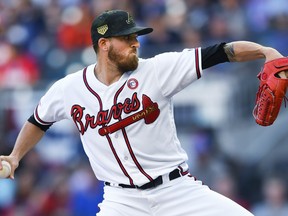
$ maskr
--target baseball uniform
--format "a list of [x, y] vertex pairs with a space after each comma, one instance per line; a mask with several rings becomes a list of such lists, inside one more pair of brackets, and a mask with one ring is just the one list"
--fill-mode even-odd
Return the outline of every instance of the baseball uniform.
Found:
[[[224, 44], [204, 48], [186, 49], [181, 52], [167, 52], [148, 59], [141, 59], [137, 68], [123, 73], [120, 79], [107, 86], [98, 80], [95, 73], [95, 63], [56, 82], [41, 99], [29, 121], [46, 131], [53, 123], [66, 119], [70, 119], [79, 131], [82, 143], [96, 177], [100, 180], [105, 182], [104, 199], [100, 205], [100, 211], [96, 216], [184, 216], [188, 215], [207, 216], [218, 216], [222, 215], [239, 216], [251, 216], [252, 214], [234, 202], [223, 196], [214, 192], [190, 175], [187, 163], [188, 157], [177, 137], [173, 113], [173, 106], [172, 99], [175, 94], [201, 77], [203, 69], [228, 60], [223, 48]], [[94, 50], [98, 52], [100, 44], [104, 50], [104, 42], [110, 41], [105, 39], [98, 43], [101, 38], [119, 37], [125, 35], [141, 35], [150, 33], [154, 29], [136, 26], [131, 15], [124, 11], [106, 11], [92, 22], [91, 33]], [[134, 39], [124, 44], [132, 49], [137, 49], [138, 41]]]
[[126, 215], [136, 216], [145, 215], [165, 215], [169, 216], [180, 215], [225, 215], [228, 211], [230, 215], [253, 215], [232, 201], [212, 191], [208, 187], [203, 185], [189, 174], [187, 162], [188, 158], [177, 137], [173, 113], [172, 96], [202, 76], [201, 48], [186, 49], [181, 52], [164, 53], [149, 59], [140, 59], [138, 68], [134, 71], [124, 73], [120, 79], [111, 85], [106, 86], [97, 79], [94, 73], [95, 63], [75, 73], [69, 75], [56, 82], [41, 99], [33, 115], [38, 125], [48, 126], [63, 119], [70, 119], [78, 129], [84, 148], [96, 177], [100, 180], [105, 182], [104, 202], [100, 205], [101, 210], [98, 216]]

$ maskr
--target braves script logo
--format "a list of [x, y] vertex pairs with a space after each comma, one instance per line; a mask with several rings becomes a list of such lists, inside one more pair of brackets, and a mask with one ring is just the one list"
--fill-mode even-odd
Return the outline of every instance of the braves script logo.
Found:
[[[71, 111], [71, 116], [80, 133], [83, 135], [89, 127], [93, 129], [99, 126], [104, 126], [99, 129], [99, 135], [103, 136], [114, 132], [138, 121], [144, 119], [145, 124], [150, 124], [154, 122], [158, 118], [160, 111], [157, 103], [153, 103], [149, 97], [145, 95], [142, 96], [142, 105], [143, 109], [123, 119], [120, 119], [122, 112], [128, 114], [137, 111], [140, 107], [140, 102], [137, 96], [137, 93], [134, 93], [131, 99], [127, 98], [125, 99], [124, 103], [120, 103], [115, 104], [108, 110], [100, 110], [97, 115], [84, 114], [85, 107], [76, 104], [72, 106]], [[112, 118], [115, 119], [119, 119], [119, 121], [110, 125], [108, 125]]]

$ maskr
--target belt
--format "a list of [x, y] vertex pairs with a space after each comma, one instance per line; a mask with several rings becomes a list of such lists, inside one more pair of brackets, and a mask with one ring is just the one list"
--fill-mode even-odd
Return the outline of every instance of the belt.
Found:
[[[144, 190], [147, 189], [154, 188], [162, 184], [163, 184], [163, 178], [162, 176], [158, 176], [157, 178], [141, 186], [134, 185], [118, 184], [113, 184], [109, 182], [105, 182], [104, 184], [108, 186], [119, 186], [123, 188], [135, 188]], [[169, 179], [170, 181], [185, 175], [189, 173], [189, 171], [188, 170], [184, 172], [180, 169], [177, 168], [169, 173]]]

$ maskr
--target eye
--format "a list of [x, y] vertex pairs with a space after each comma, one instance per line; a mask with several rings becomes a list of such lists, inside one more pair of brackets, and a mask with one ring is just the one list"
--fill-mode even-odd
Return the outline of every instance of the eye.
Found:
[[124, 35], [124, 40], [129, 41], [130, 39], [130, 35], [126, 35], [125, 37]]
[[129, 35], [123, 36], [123, 39], [127, 41], [132, 41], [137, 39], [138, 35], [134, 34]]

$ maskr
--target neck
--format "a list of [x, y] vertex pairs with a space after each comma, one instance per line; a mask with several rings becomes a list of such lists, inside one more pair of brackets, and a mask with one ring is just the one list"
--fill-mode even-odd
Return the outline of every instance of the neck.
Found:
[[104, 84], [108, 86], [119, 80], [123, 73], [118, 70], [115, 64], [108, 62], [102, 63], [104, 62], [99, 60], [101, 59], [98, 59], [98, 61], [94, 69], [94, 73], [98, 80]]

